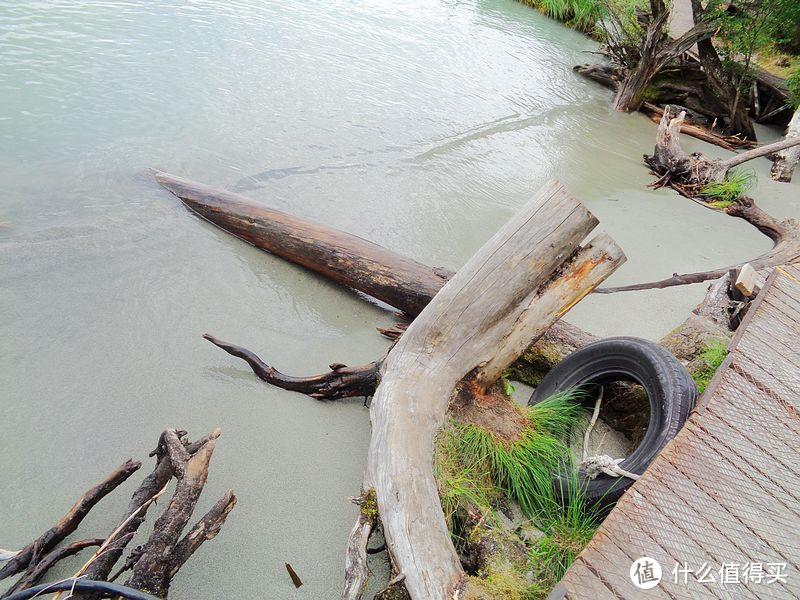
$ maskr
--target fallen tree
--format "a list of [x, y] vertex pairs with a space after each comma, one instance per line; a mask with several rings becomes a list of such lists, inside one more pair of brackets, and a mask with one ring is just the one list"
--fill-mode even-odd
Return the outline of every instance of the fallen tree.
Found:
[[[128, 460], [103, 480], [83, 494], [59, 522], [20, 551], [0, 569], [0, 580], [22, 573], [21, 577], [3, 594], [3, 598], [34, 586], [61, 560], [91, 547], [98, 548], [73, 577], [96, 581], [113, 581], [126, 570], [132, 572], [125, 586], [164, 598], [168, 595], [170, 582], [177, 572], [200, 546], [217, 535], [236, 502], [234, 491], [229, 491], [181, 539], [181, 534], [191, 517], [208, 475], [209, 464], [220, 430], [216, 430], [192, 444], [187, 440], [185, 431], [168, 429], [161, 434], [157, 448], [150, 455], [156, 457], [156, 466], [134, 492], [128, 509], [123, 515], [119, 523], [106, 538], [79, 540], [62, 547], [57, 546], [77, 529], [90, 510], [104, 497], [133, 475], [141, 466], [141, 462]], [[112, 570], [144, 521], [147, 511], [166, 490], [173, 477], [178, 481], [171, 500], [157, 521], [149, 539], [132, 551], [122, 566], [112, 575]], [[102, 597], [99, 593], [77, 592], [69, 597], [91, 599]]]
[[[684, 83], [678, 84], [673, 82], [673, 78], [685, 78], [688, 67], [683, 65], [667, 78], [666, 68], [662, 72], [662, 77], [656, 77], [650, 84], [650, 95], [660, 103], [668, 106], [672, 104], [689, 107], [703, 118], [706, 123], [683, 121], [680, 132], [731, 151], [742, 148], [754, 148], [756, 143], [738, 135], [727, 135], [710, 128], [712, 112], [705, 112], [705, 108], [709, 105], [708, 94], [697, 97], [697, 87], [675, 90], [676, 85], [683, 87]], [[572, 67], [575, 72], [616, 92], [623, 77], [623, 69], [609, 64], [585, 64]], [[660, 122], [665, 109], [651, 101], [643, 101], [638, 110], [646, 115], [656, 123]]]
[[[322, 252], [322, 239], [350, 239], [349, 256], [359, 262], [360, 244], [364, 243], [363, 251], [371, 253], [375, 244], [324, 225], [291, 217], [297, 228], [289, 231], [270, 225], [270, 219], [286, 219], [286, 215], [243, 196], [161, 172], [155, 171], [156, 180], [202, 218], [258, 247], [297, 264], [323, 275], [335, 282], [355, 289], [370, 296], [379, 297], [385, 289], [382, 273], [390, 273], [394, 287], [390, 304], [404, 311], [406, 318], [391, 329], [378, 329], [393, 340], [401, 336], [409, 322], [434, 296], [453, 273], [444, 269], [429, 267], [384, 248], [372, 255], [370, 273], [357, 278], [349, 276], [346, 270], [331, 269], [329, 264], [336, 261], [337, 246], [332, 245]], [[261, 380], [283, 389], [299, 392], [320, 400], [335, 400], [340, 398], [373, 395], [376, 384], [382, 358], [364, 366], [348, 367], [341, 363], [332, 363], [330, 372], [310, 377], [296, 377], [284, 374], [248, 349], [206, 334], [205, 338], [233, 355], [246, 361]], [[515, 378], [533, 385], [566, 355], [599, 338], [563, 320], [557, 320], [537, 342], [532, 343], [512, 366], [510, 372]], [[708, 339], [728, 336], [727, 318], [722, 315], [729, 306], [718, 310], [710, 323], [707, 319], [707, 306], [720, 304], [719, 298], [707, 297], [696, 312], [703, 313], [705, 325], [699, 327], [696, 313], [674, 331], [687, 334], [669, 334], [660, 342], [688, 364], [703, 350]], [[230, 222], [248, 231], [229, 230]], [[284, 235], [293, 235], [293, 242], [284, 244]], [[727, 282], [728, 270], [719, 274]], [[307, 252], [303, 242], [314, 248]], [[677, 346], [675, 340], [685, 340]], [[437, 279], [429, 279], [432, 272]]]
[[[637, 27], [623, 22], [625, 15], [616, 15], [612, 10], [610, 14], [611, 25], [607, 34], [606, 47], [609, 53], [625, 69], [612, 105], [617, 110], [627, 112], [638, 110], [646, 99], [648, 87], [655, 77], [669, 64], [682, 55], [699, 41], [710, 38], [717, 27], [712, 21], [700, 21], [675, 40], [668, 36], [669, 8], [663, 0], [649, 0], [649, 12], [637, 13]], [[637, 31], [640, 26], [641, 34], [631, 37], [631, 31]]]

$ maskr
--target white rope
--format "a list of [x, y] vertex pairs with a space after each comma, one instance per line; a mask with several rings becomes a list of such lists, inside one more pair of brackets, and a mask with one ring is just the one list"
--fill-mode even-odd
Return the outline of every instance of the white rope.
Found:
[[601, 473], [614, 477], [624, 476], [633, 480], [637, 480], [640, 476], [624, 469], [618, 465], [625, 459], [623, 458], [615, 459], [607, 455], [602, 455], [588, 456], [589, 448], [590, 434], [598, 419], [603, 395], [604, 389], [601, 385], [590, 422], [584, 434], [584, 440], [582, 458], [580, 466], [585, 472], [589, 479], [594, 479]]

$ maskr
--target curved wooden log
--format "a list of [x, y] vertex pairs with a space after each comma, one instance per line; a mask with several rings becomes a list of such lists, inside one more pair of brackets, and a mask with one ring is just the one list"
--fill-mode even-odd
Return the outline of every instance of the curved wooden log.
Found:
[[626, 260], [624, 255], [608, 236], [600, 235], [581, 249], [579, 244], [596, 225], [598, 221], [559, 184], [555, 182], [549, 184], [468, 261], [436, 296], [400, 338], [382, 365], [379, 385], [369, 409], [373, 428], [363, 489], [375, 491], [379, 515], [394, 566], [413, 599], [438, 600], [452, 597], [467, 584], [445, 522], [433, 471], [434, 437], [443, 424], [454, 388], [469, 375], [479, 388], [486, 388], [509, 365], [532, 339], [536, 339], [554, 322]]
[[31, 561], [54, 548], [57, 544], [73, 533], [86, 515], [102, 498], [115, 489], [141, 467], [140, 462], [129, 459], [113, 471], [110, 475], [83, 494], [68, 512], [61, 518], [59, 522], [22, 550], [13, 558], [8, 561], [0, 570], [0, 580], [25, 570]]
[[239, 346], [222, 341], [209, 334], [203, 334], [204, 338], [232, 355], [245, 360], [259, 378], [270, 384], [283, 389], [302, 393], [319, 400], [331, 400], [359, 396], [371, 396], [377, 386], [378, 376], [381, 360], [363, 366], [351, 367], [341, 364], [332, 364], [330, 372], [318, 376], [302, 377], [294, 377], [283, 374], [267, 364], [251, 351]]
[[418, 314], [447, 278], [440, 270], [427, 267], [409, 258], [397, 254], [367, 240], [312, 221], [303, 219], [272, 209], [238, 194], [213, 188], [166, 173], [155, 171], [155, 180], [179, 198], [188, 207], [207, 221], [257, 247], [316, 272], [351, 288], [362, 291], [410, 315]]

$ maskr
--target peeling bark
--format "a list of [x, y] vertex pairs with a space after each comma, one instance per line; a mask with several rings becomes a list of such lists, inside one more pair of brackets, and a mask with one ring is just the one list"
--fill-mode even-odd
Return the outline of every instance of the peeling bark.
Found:
[[[796, 146], [780, 151], [775, 155], [771, 169], [771, 178], [776, 181], [789, 183], [791, 180], [794, 172], [797, 165], [800, 160], [800, 146]], [[786, 132], [786, 139], [796, 138], [800, 137], [800, 107], [794, 113]]]

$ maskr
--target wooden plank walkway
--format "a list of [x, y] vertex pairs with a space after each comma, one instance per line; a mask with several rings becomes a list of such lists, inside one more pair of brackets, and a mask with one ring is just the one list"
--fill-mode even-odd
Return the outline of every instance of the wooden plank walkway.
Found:
[[[550, 599], [663, 598], [800, 598], [800, 269], [790, 265], [777, 268], [770, 276], [731, 343], [731, 351], [684, 428], [623, 497], [551, 595]], [[663, 571], [657, 586], [645, 590], [634, 584], [631, 565], [642, 556], [657, 560]], [[638, 572], [647, 579], [646, 568]]]

